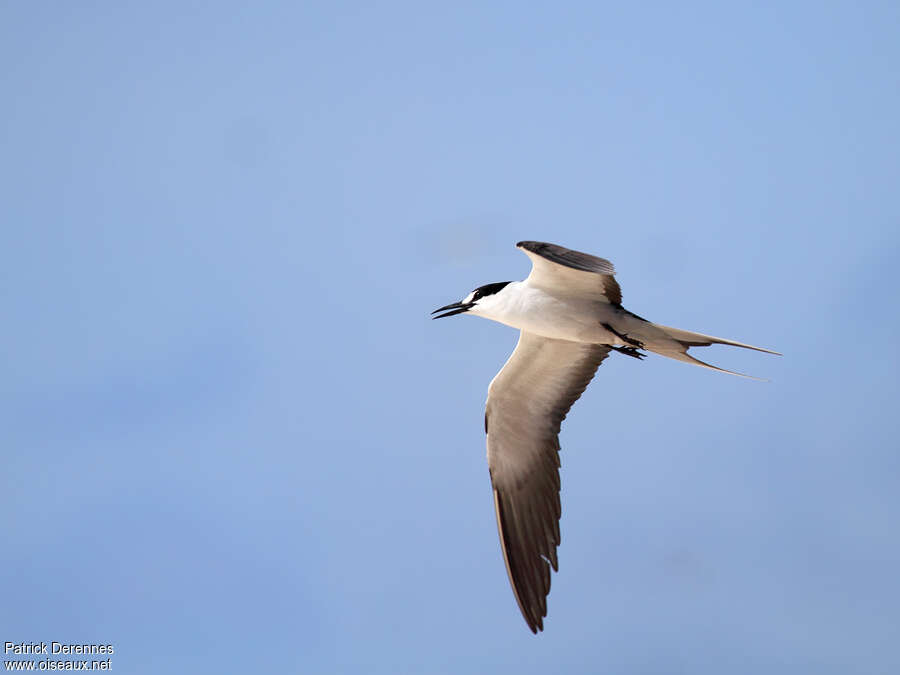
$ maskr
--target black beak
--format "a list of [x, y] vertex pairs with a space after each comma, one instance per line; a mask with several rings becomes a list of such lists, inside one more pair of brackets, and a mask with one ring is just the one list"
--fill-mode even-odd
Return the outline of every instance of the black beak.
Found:
[[[465, 312], [471, 308], [472, 304], [465, 304], [461, 302], [456, 302], [437, 309], [432, 312], [433, 315], [439, 312], [446, 312], [445, 314], [441, 314], [437, 316], [433, 316], [432, 319], [443, 318], [451, 316]], [[453, 311], [446, 311], [451, 310]]]

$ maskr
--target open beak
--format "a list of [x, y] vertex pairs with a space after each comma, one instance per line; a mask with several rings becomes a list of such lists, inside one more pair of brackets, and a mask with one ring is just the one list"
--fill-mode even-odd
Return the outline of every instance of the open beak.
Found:
[[437, 316], [433, 316], [432, 319], [443, 318], [451, 316], [465, 312], [472, 307], [472, 303], [466, 304], [460, 302], [456, 302], [437, 309], [432, 312], [432, 314], [436, 314], [439, 312], [447, 312]]

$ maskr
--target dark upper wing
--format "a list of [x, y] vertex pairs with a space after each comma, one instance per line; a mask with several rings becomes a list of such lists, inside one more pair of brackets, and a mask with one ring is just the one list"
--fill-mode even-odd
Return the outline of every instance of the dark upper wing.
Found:
[[502, 549], [512, 588], [521, 611], [532, 632], [542, 630], [550, 584], [550, 566], [558, 570], [556, 549], [560, 542], [559, 527], [560, 516], [558, 438], [561, 422], [592, 379], [596, 369], [609, 352], [609, 347], [543, 338], [523, 331], [512, 355], [490, 385], [486, 409], [487, 453]]
[[552, 290], [558, 289], [570, 294], [579, 292], [590, 297], [602, 298], [613, 304], [621, 304], [621, 290], [614, 277], [615, 272], [613, 264], [608, 260], [548, 243], [529, 241], [522, 241], [516, 245], [532, 259], [533, 269], [527, 280], [534, 285]]

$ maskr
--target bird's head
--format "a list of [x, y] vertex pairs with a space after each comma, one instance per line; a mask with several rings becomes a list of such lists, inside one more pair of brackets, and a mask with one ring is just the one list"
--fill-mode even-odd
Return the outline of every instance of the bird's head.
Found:
[[433, 319], [442, 318], [466, 312], [470, 312], [474, 314], [479, 314], [486, 310], [490, 311], [491, 307], [498, 302], [498, 295], [511, 281], [487, 284], [476, 288], [461, 301], [444, 306], [433, 311], [432, 313], [445, 312], [432, 317]]

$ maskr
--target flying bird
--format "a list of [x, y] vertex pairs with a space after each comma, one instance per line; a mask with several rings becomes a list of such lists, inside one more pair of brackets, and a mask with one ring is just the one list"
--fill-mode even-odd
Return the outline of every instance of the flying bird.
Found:
[[723, 344], [779, 355], [773, 351], [729, 340], [652, 323], [625, 309], [611, 261], [548, 243], [523, 241], [516, 244], [532, 261], [532, 271], [525, 280], [493, 283], [476, 288], [462, 300], [437, 309], [433, 318], [442, 318], [465, 313], [493, 320], [520, 330], [519, 341], [511, 356], [489, 385], [485, 414], [487, 456], [500, 542], [509, 579], [521, 613], [532, 632], [542, 631], [551, 579], [550, 570], [558, 571], [559, 521], [561, 516], [558, 437], [561, 423], [612, 350], [642, 360], [644, 350], [718, 371], [749, 377], [702, 362], [687, 353], [690, 348]]

